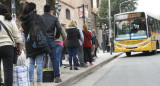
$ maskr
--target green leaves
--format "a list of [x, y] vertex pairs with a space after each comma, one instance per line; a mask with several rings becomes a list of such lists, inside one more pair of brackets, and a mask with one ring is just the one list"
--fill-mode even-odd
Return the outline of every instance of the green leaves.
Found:
[[[120, 9], [122, 13], [123, 12], [134, 11], [136, 8], [137, 2], [136, 1], [138, 0], [110, 0], [111, 4], [110, 2], [111, 8], [111, 13], [112, 19], [113, 21], [114, 14], [120, 13]], [[108, 0], [101, 0], [101, 2], [99, 12], [100, 16], [104, 18], [107, 17], [108, 13]], [[102, 22], [100, 23], [105, 22], [105, 23], [109, 21], [107, 19], [102, 21], [100, 19], [98, 20]], [[121, 3], [121, 8], [120, 6]]]

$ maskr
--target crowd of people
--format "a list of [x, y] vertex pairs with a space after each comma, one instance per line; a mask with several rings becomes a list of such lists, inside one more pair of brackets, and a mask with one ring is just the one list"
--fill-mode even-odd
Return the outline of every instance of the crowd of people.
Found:
[[[36, 63], [37, 79], [37, 86], [41, 86], [42, 85], [43, 77], [43, 68], [48, 68], [53, 69], [54, 77], [54, 82], [57, 83], [62, 82], [62, 80], [60, 76], [60, 67], [64, 67], [62, 61], [65, 57], [69, 62], [69, 70], [79, 70], [78, 66], [79, 67], [86, 67], [90, 65], [94, 65], [93, 63], [94, 57], [97, 57], [96, 53], [97, 49], [99, 46], [95, 31], [92, 32], [88, 29], [86, 24], [84, 24], [82, 29], [77, 26], [77, 22], [71, 20], [68, 26], [64, 23], [60, 23], [59, 19], [55, 16], [53, 14], [53, 10], [50, 5], [45, 5], [44, 8], [44, 13], [43, 15], [39, 15], [35, 12], [37, 12], [36, 8], [36, 4], [32, 2], [29, 3], [26, 3], [22, 12], [20, 19], [22, 23], [20, 28], [18, 29], [17, 25], [16, 25], [15, 21], [12, 20], [12, 18], [9, 13], [6, 6], [1, 3], [0, 4], [0, 20], [7, 28], [9, 32], [14, 40], [14, 42], [12, 42], [12, 41], [6, 32], [3, 25], [1, 23], [0, 26], [0, 58], [0, 63], [2, 58], [3, 62], [4, 76], [4, 85], [7, 86], [12, 86], [13, 80], [13, 69], [14, 51], [14, 47], [17, 43], [18, 50], [18, 54], [21, 55], [21, 51], [24, 50], [26, 54], [26, 58], [29, 59], [29, 76], [30, 86], [34, 86], [34, 68]], [[40, 26], [46, 28], [41, 33], [46, 34], [47, 38], [47, 44], [44, 48], [35, 49], [36, 46], [35, 46], [34, 42], [31, 37], [34, 35], [32, 31], [36, 31], [32, 29], [35, 28], [40, 24]], [[22, 34], [20, 34], [20, 32], [24, 34], [24, 39]], [[33, 45], [30, 44], [33, 43]], [[68, 54], [67, 56], [65, 55]], [[73, 60], [73, 65], [72, 63]]]

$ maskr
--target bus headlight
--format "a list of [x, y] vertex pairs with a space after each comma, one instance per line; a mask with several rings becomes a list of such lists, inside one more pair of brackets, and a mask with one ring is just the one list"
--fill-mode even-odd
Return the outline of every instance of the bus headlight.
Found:
[[141, 45], [144, 46], [148, 44], [150, 42], [146, 42]]

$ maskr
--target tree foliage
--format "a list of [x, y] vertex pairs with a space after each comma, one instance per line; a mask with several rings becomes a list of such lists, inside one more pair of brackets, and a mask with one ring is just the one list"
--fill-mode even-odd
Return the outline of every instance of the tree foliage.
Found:
[[[111, 12], [112, 19], [113, 21], [114, 14], [120, 13], [120, 9], [122, 10], [123, 13], [125, 8], [126, 11], [134, 11], [136, 8], [137, 2], [136, 1], [138, 0], [110, 0]], [[99, 12], [100, 16], [104, 18], [108, 16], [108, 0], [101, 0], [101, 3]], [[99, 22], [108, 24], [108, 20], [103, 20], [103, 21], [99, 19]], [[126, 3], [121, 4], [121, 9], [120, 7], [119, 9], [120, 3], [124, 2]], [[129, 9], [126, 9], [127, 8]]]
[[[15, 0], [16, 12], [17, 18], [20, 16], [23, 8], [23, 3], [20, 3], [21, 0]], [[11, 14], [11, 0], [0, 0], [0, 2], [7, 6], [8, 9]]]
[[[49, 5], [55, 10], [55, 0], [46, 0], [46, 3]], [[56, 13], [57, 12], [54, 12], [54, 16]]]

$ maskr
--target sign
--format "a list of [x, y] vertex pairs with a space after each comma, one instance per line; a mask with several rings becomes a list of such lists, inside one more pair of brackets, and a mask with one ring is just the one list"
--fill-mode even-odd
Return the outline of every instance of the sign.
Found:
[[[83, 7], [82, 7], [78, 8], [79, 19], [80, 18], [84, 17], [83, 16]], [[89, 5], [85, 6], [84, 10], [85, 8], [85, 17], [89, 18], [88, 17], [88, 6]]]
[[145, 17], [145, 15], [142, 11], [142, 13], [138, 12], [140, 13], [130, 13], [126, 14], [118, 15], [115, 16], [115, 20], [119, 20], [130, 19], [134, 18]]

